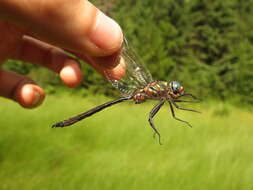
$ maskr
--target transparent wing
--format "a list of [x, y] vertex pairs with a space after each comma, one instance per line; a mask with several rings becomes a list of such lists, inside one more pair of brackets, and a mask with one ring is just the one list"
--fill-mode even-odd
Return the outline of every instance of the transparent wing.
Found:
[[125, 75], [119, 80], [112, 79], [111, 80], [109, 76], [106, 76], [108, 80], [112, 83], [112, 85], [116, 88], [125, 96], [130, 95], [137, 89], [143, 88], [144, 87], [148, 84], [153, 81], [152, 76], [149, 71], [145, 67], [140, 60], [138, 56], [134, 51], [129, 45], [126, 39], [124, 39], [124, 42], [122, 52], [120, 56], [120, 63], [121, 61], [125, 65], [126, 71]]

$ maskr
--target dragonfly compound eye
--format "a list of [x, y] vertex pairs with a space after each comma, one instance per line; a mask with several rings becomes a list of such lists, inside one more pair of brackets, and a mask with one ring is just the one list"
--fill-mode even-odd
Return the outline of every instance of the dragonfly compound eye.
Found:
[[177, 81], [172, 81], [171, 83], [171, 87], [174, 94], [176, 94], [180, 93], [183, 89], [183, 88], [179, 82]]

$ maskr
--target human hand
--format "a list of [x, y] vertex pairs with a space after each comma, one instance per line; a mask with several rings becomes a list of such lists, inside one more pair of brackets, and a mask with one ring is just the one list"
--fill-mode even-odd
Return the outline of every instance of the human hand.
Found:
[[[122, 75], [124, 68], [121, 64], [117, 65], [118, 56], [123, 39], [122, 31], [118, 24], [110, 18], [106, 16], [87, 0], [36, 0], [32, 1], [20, 0], [0, 0], [0, 64], [9, 59], [17, 59], [46, 67], [59, 74], [64, 84], [70, 87], [74, 87], [80, 84], [82, 77], [81, 71], [79, 65], [75, 60], [71, 59], [64, 53], [63, 49], [73, 52], [79, 55], [100, 73], [108, 72], [118, 78]], [[0, 96], [12, 99], [18, 102], [24, 107], [28, 108], [32, 108], [41, 104], [45, 96], [44, 91], [30, 79], [24, 76], [0, 68]]]

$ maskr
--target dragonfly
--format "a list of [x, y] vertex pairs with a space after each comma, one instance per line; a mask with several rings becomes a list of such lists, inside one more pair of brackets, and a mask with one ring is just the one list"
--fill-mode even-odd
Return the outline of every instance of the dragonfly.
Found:
[[[135, 52], [126, 39], [125, 38], [119, 60], [121, 64], [124, 64], [126, 71], [124, 76], [119, 79], [115, 79], [111, 78], [109, 74], [105, 75], [107, 79], [111, 82], [112, 86], [119, 90], [122, 96], [120, 98], [110, 101], [70, 118], [56, 123], [52, 125], [53, 128], [62, 127], [66, 127], [74, 124], [86, 118], [111, 106], [122, 102], [131, 100], [138, 104], [143, 103], [148, 100], [155, 100], [159, 102], [152, 108], [149, 114], [148, 121], [150, 125], [154, 132], [154, 138], [157, 134], [161, 145], [161, 136], [155, 125], [153, 121], [154, 117], [165, 103], [168, 102], [171, 113], [173, 118], [177, 120], [186, 124], [187, 126], [192, 127], [192, 126], [189, 122], [176, 117], [174, 107], [181, 110], [190, 111], [199, 113], [201, 112], [191, 109], [182, 107], [178, 105], [178, 103], [185, 102], [197, 102], [201, 101], [200, 99], [190, 93], [186, 93], [183, 87], [180, 82], [176, 81], [167, 82], [165, 81], [154, 80], [148, 69], [145, 67], [140, 58]], [[186, 96], [191, 97], [191, 100], [183, 100], [179, 98]]]

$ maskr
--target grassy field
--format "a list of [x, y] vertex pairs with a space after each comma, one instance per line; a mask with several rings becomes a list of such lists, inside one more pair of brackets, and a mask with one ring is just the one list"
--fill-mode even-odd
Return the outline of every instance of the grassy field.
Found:
[[253, 190], [253, 113], [221, 103], [203, 103], [198, 108], [195, 104], [194, 107], [202, 111], [202, 114], [177, 111], [177, 116], [190, 122], [195, 127], [191, 128], [186, 127], [181, 123], [172, 119], [167, 107], [162, 108], [154, 120], [161, 133], [163, 145], [159, 145], [156, 139], [151, 138], [153, 133], [147, 122], [147, 117], [153, 102], [141, 105], [126, 103], [114, 106], [69, 128], [53, 129], [49, 126], [57, 121], [64, 119], [104, 102], [109, 99], [101, 98], [85, 98], [63, 95], [65, 96], [49, 96], [46, 101], [40, 108], [33, 110], [24, 110], [11, 101], [0, 99], [0, 190], [14, 190], [18, 189], [31, 190], [96, 190], [129, 189], [133, 190], [148, 189], [162, 190], [166, 189], [179, 190], [208, 189]]

